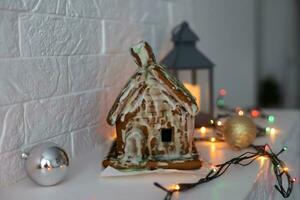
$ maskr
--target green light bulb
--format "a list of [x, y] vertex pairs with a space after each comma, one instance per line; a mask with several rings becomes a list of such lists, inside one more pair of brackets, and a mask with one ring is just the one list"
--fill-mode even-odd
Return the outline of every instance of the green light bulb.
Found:
[[275, 121], [275, 117], [273, 115], [269, 115], [268, 118], [268, 122], [270, 123], [274, 123]]
[[217, 100], [217, 104], [219, 107], [223, 107], [225, 104], [225, 103], [223, 99], [219, 99]]

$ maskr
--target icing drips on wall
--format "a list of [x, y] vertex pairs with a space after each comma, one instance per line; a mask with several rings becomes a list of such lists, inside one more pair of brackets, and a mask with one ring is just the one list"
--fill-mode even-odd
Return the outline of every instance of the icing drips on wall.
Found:
[[[128, 151], [128, 149], [136, 149], [131, 147], [132, 143], [127, 141], [128, 135], [132, 134], [132, 130], [137, 129], [145, 131], [143, 133], [146, 137], [142, 140], [136, 140], [136, 146], [139, 147], [144, 143], [146, 144], [147, 153], [148, 159], [157, 159], [166, 160], [177, 159], [184, 155], [189, 155], [191, 151], [191, 144], [190, 138], [192, 138], [193, 128], [193, 117], [186, 111], [184, 106], [173, 97], [174, 94], [170, 91], [150, 73], [147, 73], [147, 77], [143, 80], [143, 86], [136, 90], [136, 91], [127, 101], [126, 105], [120, 115], [120, 123], [125, 123], [124, 129], [122, 129], [122, 141], [124, 141], [125, 147], [124, 156], [127, 160], [133, 153]], [[162, 142], [161, 135], [161, 128], [173, 128], [172, 142]], [[134, 88], [138, 82], [130, 85]], [[136, 114], [132, 117], [127, 117], [132, 113]]]
[[[174, 77], [168, 73], [164, 67], [156, 64], [154, 56], [150, 46], [146, 42], [142, 42], [130, 49], [131, 53], [139, 68], [126, 85], [116, 100], [107, 118], [108, 123], [112, 125], [117, 124], [117, 147], [120, 160], [125, 163], [134, 163], [143, 162], [143, 159], [155, 160], [190, 159], [192, 150], [192, 141], [194, 129], [194, 118], [198, 111], [198, 108], [195, 99], [187, 89]], [[168, 129], [171, 140], [165, 141], [162, 140], [162, 129]]]

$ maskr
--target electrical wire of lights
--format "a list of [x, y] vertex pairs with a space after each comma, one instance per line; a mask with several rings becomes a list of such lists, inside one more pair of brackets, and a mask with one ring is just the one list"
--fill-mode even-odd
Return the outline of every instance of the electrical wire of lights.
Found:
[[[263, 156], [264, 157], [269, 158], [273, 165], [273, 171], [277, 181], [277, 183], [275, 186], [276, 190], [285, 198], [289, 197], [293, 189], [293, 184], [296, 179], [291, 177], [289, 173], [288, 174], [288, 169], [285, 163], [277, 157], [283, 152], [287, 150], [287, 147], [283, 147], [278, 153], [274, 153], [268, 144], [264, 145], [251, 145], [255, 152], [250, 151], [242, 154], [239, 156], [231, 159], [221, 164], [216, 165], [205, 177], [200, 179], [196, 182], [192, 183], [179, 183], [175, 185], [170, 189], [165, 188], [160, 184], [154, 181], [154, 185], [166, 192], [166, 196], [165, 196], [164, 200], [171, 200], [172, 196], [174, 192], [185, 192], [195, 187], [204, 183], [209, 182], [221, 176], [233, 165], [247, 166], [254, 162], [258, 158]], [[287, 181], [287, 187], [283, 183], [285, 177]]]

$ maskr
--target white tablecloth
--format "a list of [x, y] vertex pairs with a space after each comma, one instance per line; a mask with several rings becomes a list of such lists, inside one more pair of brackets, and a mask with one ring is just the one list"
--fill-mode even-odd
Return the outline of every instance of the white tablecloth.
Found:
[[[92, 152], [84, 156], [72, 160], [68, 176], [65, 181], [58, 185], [50, 187], [41, 187], [26, 179], [16, 184], [9, 186], [0, 189], [0, 200], [12, 200], [16, 199], [29, 200], [35, 199], [52, 200], [60, 199], [67, 200], [77, 200], [128, 199], [158, 200], [163, 199], [165, 193], [160, 189], [153, 185], [154, 180], [167, 186], [180, 182], [192, 182], [200, 179], [196, 175], [190, 174], [153, 174], [149, 175], [125, 177], [103, 178], [100, 177], [101, 168], [100, 163], [108, 148], [107, 146], [102, 146], [102, 153], [96, 152]], [[235, 199], [239, 200], [244, 199], [283, 199], [274, 187], [274, 179], [268, 160], [258, 160], [248, 167], [234, 166], [221, 177], [187, 192], [173, 195], [173, 199]], [[279, 151], [284, 145], [288, 146], [288, 151], [283, 153], [280, 157], [288, 164], [291, 175], [297, 179], [293, 192], [289, 199], [300, 199], [299, 174], [300, 160], [299, 162], [300, 152], [299, 148], [300, 142], [300, 114], [296, 111], [268, 111], [275, 115], [277, 120], [274, 127], [280, 131], [274, 137], [269, 136], [256, 139], [255, 144], [262, 144], [269, 143], [274, 151]], [[233, 151], [226, 143], [220, 143], [198, 142], [197, 147], [203, 159], [214, 164], [221, 163], [244, 152], [242, 151]]]

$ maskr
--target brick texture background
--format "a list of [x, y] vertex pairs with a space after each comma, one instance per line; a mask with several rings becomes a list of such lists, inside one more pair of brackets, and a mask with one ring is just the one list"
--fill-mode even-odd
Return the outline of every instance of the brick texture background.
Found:
[[7, 185], [26, 177], [20, 157], [21, 152], [40, 142], [52, 141], [64, 147], [71, 157], [79, 155], [99, 147], [110, 137], [112, 130], [105, 122], [107, 112], [121, 88], [136, 68], [128, 53], [128, 48], [140, 40], [147, 40], [153, 47], [157, 55], [167, 51], [172, 46], [169, 40], [172, 27], [187, 19], [193, 28], [194, 22], [194, 0], [61, 0], [0, 0], [0, 7], [0, 165], [0, 186]]

